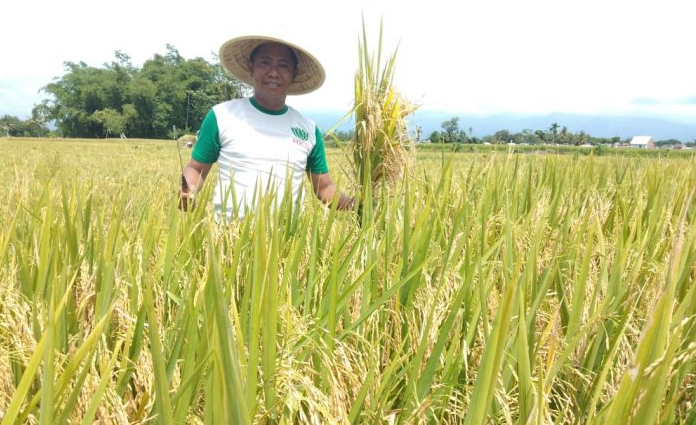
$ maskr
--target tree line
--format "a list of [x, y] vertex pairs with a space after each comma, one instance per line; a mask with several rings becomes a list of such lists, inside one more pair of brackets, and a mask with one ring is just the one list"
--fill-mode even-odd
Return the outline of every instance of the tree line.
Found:
[[[570, 132], [566, 126], [562, 126], [557, 123], [552, 123], [548, 129], [544, 130], [524, 129], [520, 132], [514, 133], [506, 129], [498, 130], [494, 134], [479, 138], [472, 136], [474, 130], [470, 127], [468, 133], [459, 127], [459, 117], [453, 117], [441, 123], [442, 131], [434, 131], [430, 134], [429, 141], [433, 143], [472, 143], [507, 144], [511, 143], [518, 144], [551, 144], [581, 146], [586, 145], [610, 145], [624, 143], [628, 143], [629, 139], [623, 140], [619, 137], [604, 138], [592, 136], [584, 131]], [[656, 146], [665, 146], [681, 144], [680, 140], [672, 139], [656, 141]], [[416, 140], [419, 141], [419, 129], [416, 129]]]
[[468, 134], [459, 127], [459, 117], [454, 117], [441, 123], [442, 131], [435, 131], [430, 134], [430, 141], [434, 143], [484, 143], [499, 144], [504, 143], [527, 144], [540, 144], [544, 143], [572, 145], [580, 146], [586, 144], [609, 144], [622, 142], [621, 137], [605, 138], [593, 137], [583, 131], [575, 133], [569, 132], [566, 126], [561, 126], [556, 123], [552, 123], [548, 130], [539, 130], [525, 129], [520, 132], [514, 133], [506, 129], [498, 130], [493, 134], [480, 138], [472, 137], [473, 129], [469, 128]]
[[46, 124], [53, 121], [57, 136], [93, 138], [124, 136], [142, 138], [171, 138], [174, 126], [186, 132], [198, 128], [211, 106], [220, 102], [246, 95], [250, 88], [226, 73], [219, 63], [210, 63], [201, 58], [185, 60], [173, 46], [167, 44], [167, 54], [156, 54], [139, 68], [132, 65], [129, 56], [120, 51], [115, 51], [115, 60], [98, 68], [89, 66], [82, 62], [65, 62], [65, 74], [40, 89], [49, 96], [33, 108], [31, 119], [24, 121], [6, 115], [0, 119], [0, 127], [7, 136], [46, 136], [49, 131]]
[[[65, 62], [65, 74], [40, 89], [48, 97], [32, 109], [32, 117], [26, 120], [7, 115], [0, 117], [0, 129], [5, 137], [45, 137], [52, 134], [61, 137], [99, 138], [124, 136], [139, 138], [172, 138], [174, 126], [184, 132], [193, 132], [198, 129], [210, 107], [220, 102], [249, 95], [250, 88], [225, 72], [215, 56], [213, 64], [201, 58], [185, 60], [174, 46], [167, 45], [165, 55], [156, 54], [139, 68], [132, 65], [129, 55], [116, 50], [114, 60], [99, 68], [89, 66], [83, 62]], [[582, 131], [574, 133], [554, 122], [547, 130], [524, 129], [516, 134], [504, 129], [484, 137], [473, 137], [473, 128], [460, 128], [459, 117], [453, 117], [441, 123], [442, 131], [433, 131], [428, 138], [431, 143], [492, 143], [540, 144], [544, 143], [569, 145], [598, 144], [612, 144], [625, 141], [618, 137], [608, 138], [594, 137]], [[350, 140], [353, 131], [338, 131], [334, 134], [338, 140]], [[416, 126], [413, 140], [422, 141], [421, 128]], [[657, 145], [676, 144], [678, 140], [657, 141]], [[55, 129], [50, 131], [47, 124], [51, 122]]]

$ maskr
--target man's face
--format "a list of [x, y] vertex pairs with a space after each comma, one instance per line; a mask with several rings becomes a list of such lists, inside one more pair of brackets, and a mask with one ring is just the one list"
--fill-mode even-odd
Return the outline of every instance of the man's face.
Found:
[[251, 74], [253, 81], [254, 92], [256, 98], [276, 98], [280, 97], [285, 98], [288, 89], [295, 77], [295, 65], [291, 51], [287, 46], [276, 43], [266, 43], [261, 46], [251, 62]]

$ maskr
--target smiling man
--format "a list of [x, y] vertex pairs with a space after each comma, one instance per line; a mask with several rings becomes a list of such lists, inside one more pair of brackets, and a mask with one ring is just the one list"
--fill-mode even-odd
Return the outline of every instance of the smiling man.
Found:
[[[181, 206], [186, 209], [195, 192], [201, 188], [213, 164], [219, 162], [219, 178], [213, 201], [216, 215], [226, 215], [228, 219], [242, 217], [248, 209], [253, 209], [258, 195], [269, 190], [276, 195], [278, 204], [284, 196], [286, 183], [291, 183], [293, 201], [300, 196], [304, 174], [309, 177], [317, 198], [326, 204], [332, 202], [338, 190], [329, 174], [321, 133], [314, 122], [286, 104], [286, 96], [304, 94], [318, 89], [324, 83], [325, 75], [322, 65], [314, 56], [298, 46], [277, 38], [262, 36], [245, 36], [229, 40], [220, 47], [220, 59], [223, 67], [235, 77], [253, 87], [253, 96], [229, 101], [213, 106], [203, 121], [191, 159], [184, 171], [181, 192]], [[337, 208], [351, 209], [355, 200], [339, 192]]]

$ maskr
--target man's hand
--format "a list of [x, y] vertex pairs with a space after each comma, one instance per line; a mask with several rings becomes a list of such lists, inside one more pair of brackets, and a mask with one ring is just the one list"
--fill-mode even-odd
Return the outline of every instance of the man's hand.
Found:
[[337, 202], [337, 210], [350, 210], [354, 209], [355, 199], [342, 193], [336, 186], [328, 173], [322, 173], [320, 174], [307, 172], [312, 184], [316, 197], [324, 204], [331, 204], [335, 199], [335, 197], [338, 193]]
[[179, 209], [184, 211], [193, 210], [195, 206], [194, 194], [200, 190], [213, 164], [206, 164], [198, 162], [192, 158], [189, 163], [185, 168], [181, 177]]
[[184, 175], [182, 173], [181, 179], [180, 196], [179, 205], [179, 209], [183, 211], [193, 210], [195, 207], [195, 203], [194, 194], [190, 190], [188, 183]]

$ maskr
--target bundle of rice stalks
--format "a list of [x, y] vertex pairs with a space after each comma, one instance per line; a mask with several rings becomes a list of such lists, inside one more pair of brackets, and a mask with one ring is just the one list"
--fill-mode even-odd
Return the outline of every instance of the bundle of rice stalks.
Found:
[[376, 55], [369, 51], [364, 19], [362, 25], [362, 39], [359, 39], [359, 67], [355, 77], [355, 101], [353, 110], [355, 121], [355, 129], [349, 150], [353, 175], [359, 188], [360, 197], [364, 200], [368, 189], [374, 190], [380, 183], [386, 183], [398, 180], [412, 167], [415, 158], [412, 140], [408, 134], [406, 117], [417, 109], [417, 105], [406, 100], [393, 86], [393, 80], [397, 50], [382, 64], [382, 41], [383, 27], [381, 22]]
[[192, 146], [196, 141], [196, 135], [190, 134], [185, 134], [180, 137], [177, 140], [179, 144], [184, 145], [188, 147]]

